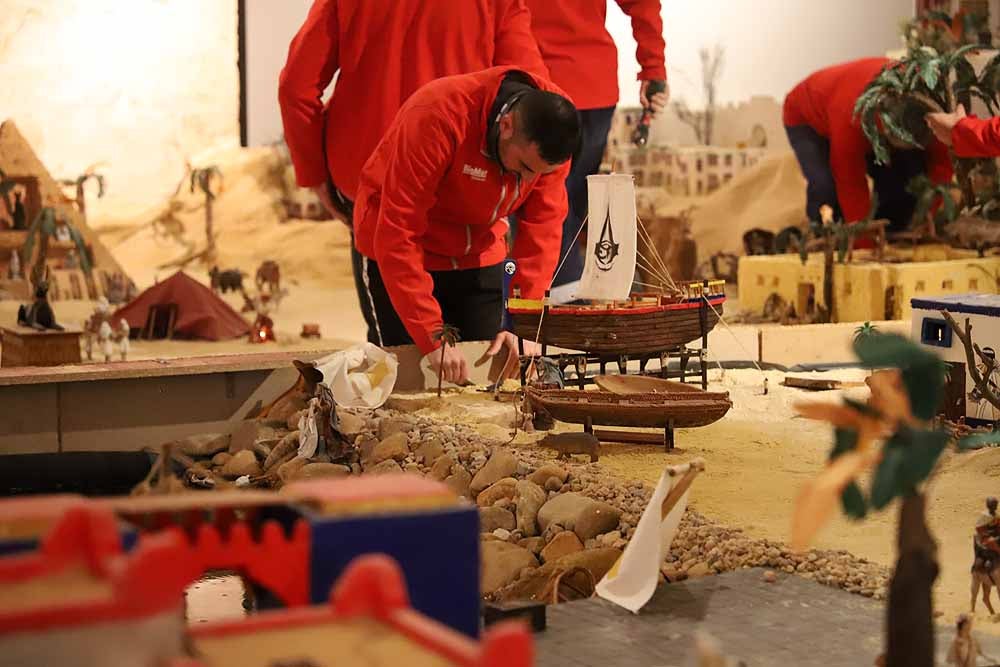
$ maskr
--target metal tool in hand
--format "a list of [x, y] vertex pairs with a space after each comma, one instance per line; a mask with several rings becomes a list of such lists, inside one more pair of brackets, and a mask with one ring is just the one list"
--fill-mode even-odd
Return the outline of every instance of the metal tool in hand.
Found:
[[652, 98], [656, 95], [666, 91], [666, 82], [661, 80], [649, 81], [646, 91], [646, 101], [650, 104], [643, 111], [632, 136], [632, 141], [638, 147], [644, 147], [648, 141], [650, 131], [650, 127], [654, 113], [652, 106]]

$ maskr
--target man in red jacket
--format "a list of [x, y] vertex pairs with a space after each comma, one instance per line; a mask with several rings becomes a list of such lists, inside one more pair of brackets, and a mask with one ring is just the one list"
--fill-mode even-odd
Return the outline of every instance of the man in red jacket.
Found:
[[[516, 337], [501, 330], [504, 299], [502, 266], [506, 255], [507, 215], [516, 212], [521, 225], [512, 253], [518, 268], [512, 284], [526, 298], [542, 298], [556, 266], [561, 226], [568, 207], [563, 183], [569, 170], [568, 162], [580, 143], [580, 122], [574, 106], [547, 79], [505, 66], [470, 74], [439, 79], [421, 88], [406, 102], [361, 173], [354, 218], [356, 247], [363, 256], [362, 277], [367, 290], [363, 305], [376, 323], [376, 345], [416, 344], [437, 371], [442, 357], [435, 334], [445, 323], [457, 327], [465, 340], [492, 340], [491, 356], [504, 348], [516, 355]], [[460, 384], [468, 378], [468, 364], [460, 351], [447, 345], [443, 353], [444, 379]]]
[[931, 113], [927, 115], [927, 122], [937, 139], [954, 149], [955, 155], [960, 158], [993, 158], [1000, 157], [1000, 117], [981, 119], [975, 116], [968, 116], [963, 105], [959, 105], [958, 109], [952, 113]]
[[[878, 204], [875, 218], [890, 220], [890, 231], [909, 228], [915, 207], [915, 199], [907, 190], [910, 180], [924, 172], [936, 183], [949, 183], [953, 174], [947, 148], [926, 132], [921, 139], [922, 150], [894, 142], [889, 165], [875, 164], [872, 148], [853, 112], [857, 100], [867, 86], [891, 61], [884, 58], [870, 58], [846, 63], [818, 71], [794, 88], [785, 99], [784, 122], [789, 139], [807, 181], [807, 214], [810, 220], [820, 221], [820, 206], [833, 206], [836, 218], [856, 223], [869, 217], [872, 201], [867, 178], [872, 177]], [[919, 134], [920, 122], [905, 124]]]
[[[548, 75], [530, 30], [530, 16], [522, 0], [315, 0], [306, 20], [290, 45], [288, 59], [280, 77], [279, 98], [286, 140], [299, 184], [312, 189], [331, 213], [350, 225], [360, 171], [406, 99], [419, 87], [439, 77], [478, 71], [497, 65], [516, 65], [527, 71]], [[359, 300], [364, 298], [359, 255], [352, 251], [352, 263]], [[335, 75], [339, 75], [332, 95], [325, 107], [320, 98]], [[374, 333], [374, 322], [368, 321], [370, 339]]]
[[[570, 300], [583, 271], [583, 254], [577, 246], [569, 250], [587, 215], [587, 198], [586, 177], [599, 171], [619, 94], [617, 48], [606, 26], [607, 0], [527, 0], [531, 14], [531, 26], [554, 83], [567, 92], [581, 113], [583, 125], [583, 144], [566, 183], [570, 210], [563, 227], [563, 238], [560, 256], [566, 258], [554, 282], [552, 301]], [[636, 56], [641, 68], [638, 78], [641, 82], [640, 100], [643, 105], [661, 111], [668, 101], [667, 92], [648, 96], [647, 89], [651, 81], [666, 82], [665, 51], [660, 0], [616, 0], [621, 9], [630, 17], [637, 46]]]

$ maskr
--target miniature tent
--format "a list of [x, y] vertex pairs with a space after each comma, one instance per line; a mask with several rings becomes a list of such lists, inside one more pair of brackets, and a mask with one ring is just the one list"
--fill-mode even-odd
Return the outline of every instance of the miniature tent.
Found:
[[[207, 287], [190, 277], [181, 270], [169, 278], [149, 288], [115, 314], [114, 319], [125, 318], [133, 332], [148, 333], [155, 337], [197, 338], [207, 340], [223, 340], [235, 338], [249, 333], [250, 327], [241, 316]], [[155, 322], [160, 312], [168, 313], [169, 323], [162, 334], [156, 335], [154, 330], [160, 328]]]

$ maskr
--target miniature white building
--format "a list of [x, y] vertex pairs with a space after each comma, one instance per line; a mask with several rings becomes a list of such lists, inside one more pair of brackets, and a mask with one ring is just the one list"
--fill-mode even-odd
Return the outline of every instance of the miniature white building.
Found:
[[632, 148], [609, 150], [609, 170], [634, 174], [636, 187], [661, 188], [674, 195], [690, 197], [706, 196], [730, 181], [741, 172], [754, 166], [765, 156], [766, 148], [735, 148], [711, 146], [676, 147], [672, 146], [651, 146], [642, 149]]
[[[948, 407], [957, 414], [947, 414], [952, 418], [965, 415], [966, 424], [992, 426], [1000, 417], [1000, 413], [976, 391], [974, 382], [967, 370], [967, 358], [964, 346], [941, 315], [941, 311], [947, 311], [962, 327], [968, 318], [971, 328], [973, 341], [988, 355], [995, 354], [995, 350], [1000, 346], [1000, 294], [962, 294], [955, 295], [912, 299], [911, 336], [923, 346], [936, 352], [950, 367]], [[989, 381], [990, 386], [999, 393], [1000, 378], [995, 370]]]

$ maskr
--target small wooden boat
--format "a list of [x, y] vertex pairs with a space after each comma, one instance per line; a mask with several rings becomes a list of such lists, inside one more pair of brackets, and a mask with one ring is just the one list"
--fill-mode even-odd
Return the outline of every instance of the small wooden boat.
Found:
[[657, 428], [675, 427], [684, 428], [705, 426], [719, 420], [728, 412], [732, 405], [727, 392], [705, 392], [698, 390], [693, 391], [637, 393], [625, 394], [608, 391], [542, 390], [527, 386], [525, 392], [533, 410], [543, 410], [556, 420], [591, 426], [595, 424], [614, 426]]
[[621, 394], [659, 393], [684, 393], [705, 394], [703, 390], [693, 385], [647, 376], [621, 375], [599, 375], [594, 378], [595, 383], [601, 390]]

